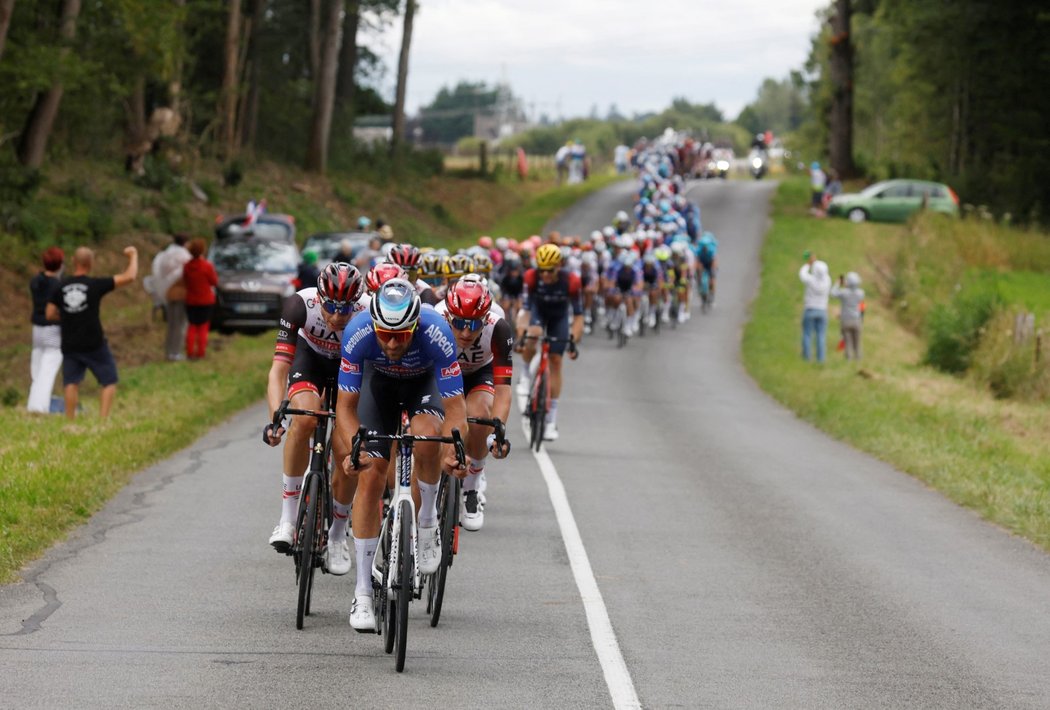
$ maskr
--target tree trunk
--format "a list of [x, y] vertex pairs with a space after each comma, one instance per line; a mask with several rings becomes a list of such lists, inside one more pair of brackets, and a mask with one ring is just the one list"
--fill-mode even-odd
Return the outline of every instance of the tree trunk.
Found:
[[417, 8], [416, 0], [406, 0], [402, 42], [400, 51], [396, 95], [392, 126], [392, 132], [390, 148], [391, 155], [396, 155], [405, 130], [405, 100], [408, 70], [409, 53], [414, 15]]
[[851, 9], [849, 0], [835, 0], [835, 12], [829, 21], [832, 28], [830, 71], [832, 90], [832, 100], [829, 119], [829, 163], [842, 179], [854, 176], [856, 172], [852, 154], [853, 140], [853, 53], [850, 32]]
[[236, 154], [236, 119], [237, 109], [239, 69], [238, 65], [241, 22], [241, 0], [228, 0], [227, 32], [224, 47], [224, 67], [219, 109], [220, 124], [221, 128], [219, 133], [221, 145], [227, 158]]
[[360, 22], [360, 0], [346, 0], [346, 7], [344, 19], [342, 44], [337, 89], [337, 97], [342, 105], [347, 111], [348, 115], [352, 115], [358, 47], [356, 39]]
[[0, 57], [2, 57], [7, 34], [9, 28], [15, 0], [0, 0]]
[[316, 81], [320, 72], [321, 56], [321, 19], [322, 13], [321, 0], [310, 0], [309, 28], [308, 29], [308, 50], [310, 66], [310, 80]]
[[260, 67], [262, 55], [259, 37], [265, 14], [266, 0], [252, 0], [251, 18], [250, 22], [251, 30], [245, 73], [248, 87], [241, 116], [242, 125], [240, 146], [250, 148], [254, 146], [257, 129], [260, 86]]
[[[42, 165], [45, 156], [47, 144], [62, 98], [63, 88], [60, 82], [55, 82], [48, 91], [39, 94], [29, 115], [18, 146], [18, 157], [20, 162], [27, 167], [36, 169]], [[70, 46], [75, 36], [76, 23], [81, 7], [81, 0], [64, 0], [60, 16], [60, 28], [59, 32], [63, 45], [59, 52], [64, 58], [70, 51]]]
[[307, 170], [324, 173], [326, 169], [329, 139], [335, 100], [336, 81], [338, 70], [340, 43], [342, 28], [341, 22], [342, 0], [328, 0], [320, 71], [314, 82], [314, 109], [310, 139], [305, 166]]

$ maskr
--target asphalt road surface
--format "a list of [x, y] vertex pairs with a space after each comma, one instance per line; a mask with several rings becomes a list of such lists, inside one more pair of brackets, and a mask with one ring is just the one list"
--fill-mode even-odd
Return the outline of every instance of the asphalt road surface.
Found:
[[[16, 708], [273, 707], [597, 708], [614, 706], [743, 708], [1050, 707], [1050, 556], [957, 507], [902, 473], [830, 439], [784, 410], [757, 389], [738, 362], [740, 332], [758, 279], [758, 259], [772, 183], [739, 182], [691, 185], [707, 226], [721, 239], [719, 293], [715, 310], [657, 338], [634, 339], [621, 351], [601, 336], [586, 339], [579, 362], [571, 363], [558, 419], [562, 438], [547, 447], [584, 549], [568, 546], [538, 461], [526, 450], [517, 416], [510, 426], [516, 448], [510, 460], [490, 464], [485, 530], [462, 535], [439, 628], [429, 628], [422, 603], [412, 604], [406, 671], [397, 675], [378, 637], [354, 634], [346, 624], [354, 576], [317, 578], [312, 615], [301, 632], [294, 629], [295, 589], [291, 562], [265, 544], [280, 509], [280, 454], [258, 442], [266, 414], [262, 405], [249, 409], [170, 459], [142, 473], [98, 515], [26, 572], [24, 583], [0, 588], [0, 706]], [[562, 231], [587, 233], [627, 206], [632, 185], [626, 182], [586, 199], [556, 221]], [[592, 573], [598, 593], [579, 582]]]

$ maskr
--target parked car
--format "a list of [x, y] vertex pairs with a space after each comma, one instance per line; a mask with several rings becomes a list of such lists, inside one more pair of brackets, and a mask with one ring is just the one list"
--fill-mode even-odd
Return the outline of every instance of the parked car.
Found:
[[859, 193], [843, 194], [833, 197], [828, 205], [827, 212], [828, 216], [843, 216], [854, 222], [873, 221], [902, 222], [917, 211], [923, 209], [955, 216], [959, 215], [959, 198], [948, 185], [929, 181], [897, 179], [875, 183]]
[[208, 255], [215, 266], [219, 279], [216, 304], [211, 325], [221, 332], [238, 331], [256, 333], [277, 327], [284, 299], [296, 291], [293, 282], [296, 277], [300, 256], [295, 244], [294, 220], [286, 215], [263, 214], [249, 224], [243, 215], [219, 218], [216, 224], [216, 237]]
[[303, 247], [302, 252], [313, 251], [317, 254], [317, 267], [322, 269], [339, 255], [344, 241], [349, 242], [351, 250], [349, 257], [351, 263], [361, 250], [367, 248], [369, 241], [377, 235], [373, 232], [349, 231], [351, 232], [328, 232], [313, 234], [308, 237]]

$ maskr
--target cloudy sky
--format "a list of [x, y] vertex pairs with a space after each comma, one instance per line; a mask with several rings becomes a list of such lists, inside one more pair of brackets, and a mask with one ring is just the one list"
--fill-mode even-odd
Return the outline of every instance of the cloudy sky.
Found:
[[[730, 119], [754, 98], [764, 77], [782, 78], [805, 62], [812, 35], [818, 31], [817, 9], [829, 6], [830, 0], [576, 0], [418, 0], [410, 58], [407, 104], [410, 113], [431, 102], [442, 85], [452, 86], [460, 79], [493, 83], [504, 78], [534, 116], [584, 116], [596, 105], [602, 117], [614, 102], [624, 115], [667, 108], [673, 96], [684, 96], [694, 103], [715, 102]], [[360, 38], [386, 60], [389, 69], [381, 88], [392, 98], [401, 32], [400, 19], [382, 35]]]

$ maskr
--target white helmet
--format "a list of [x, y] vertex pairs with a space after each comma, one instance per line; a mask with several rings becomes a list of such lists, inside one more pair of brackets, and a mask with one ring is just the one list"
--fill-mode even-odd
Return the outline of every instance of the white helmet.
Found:
[[369, 309], [375, 327], [396, 331], [411, 329], [419, 320], [421, 309], [421, 302], [415, 287], [405, 279], [395, 278], [384, 282], [372, 297]]
[[508, 248], [509, 244], [509, 240], [505, 237], [498, 237], [495, 241], [495, 248], [502, 252]]
[[607, 238], [612, 238], [616, 236], [617, 232], [615, 228], [610, 225], [603, 228], [601, 233]]
[[593, 230], [590, 234], [590, 241], [601, 241], [603, 238], [603, 233], [599, 230]]

